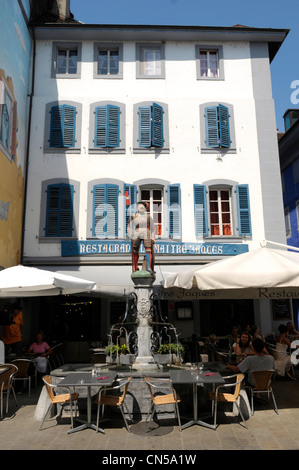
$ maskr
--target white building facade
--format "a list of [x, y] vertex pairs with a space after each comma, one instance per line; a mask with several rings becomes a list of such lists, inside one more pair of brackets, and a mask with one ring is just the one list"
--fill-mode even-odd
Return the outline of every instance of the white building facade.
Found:
[[[36, 47], [34, 96], [31, 129], [23, 263], [95, 280], [99, 289], [94, 295], [101, 304], [101, 330], [109, 326], [110, 304], [124, 298], [133, 288], [131, 277], [131, 246], [127, 231], [128, 218], [134, 211], [138, 200], [147, 201], [155, 224], [155, 290], [161, 295], [160, 282], [167, 274], [258, 248], [262, 240], [286, 243], [274, 106], [271, 87], [270, 64], [287, 34], [286, 30], [237, 27], [225, 28], [154, 26], [113, 26], [78, 24], [47, 24], [35, 28]], [[207, 334], [220, 319], [214, 311], [214, 323], [207, 320], [208, 312], [216, 309], [214, 304], [208, 306], [198, 299], [192, 302], [192, 319], [180, 320], [179, 325], [188, 337], [193, 333]], [[252, 316], [226, 318], [225, 327], [237, 321], [258, 323], [265, 335], [273, 331], [274, 327], [270, 301], [251, 300]], [[169, 299], [165, 308], [174, 321], [177, 312], [176, 299]], [[103, 339], [106, 332], [102, 330], [99, 334]], [[217, 334], [224, 334], [220, 327]]]

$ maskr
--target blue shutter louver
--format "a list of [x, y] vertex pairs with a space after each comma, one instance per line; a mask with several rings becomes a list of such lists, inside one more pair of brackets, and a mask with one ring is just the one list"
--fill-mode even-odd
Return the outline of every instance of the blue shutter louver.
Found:
[[208, 236], [207, 208], [206, 199], [206, 186], [204, 185], [194, 184], [194, 206], [195, 228], [196, 236]]
[[219, 104], [218, 108], [219, 122], [219, 128], [220, 146], [225, 148], [229, 148], [230, 146], [230, 139], [229, 118], [229, 111], [227, 107], [223, 105]]
[[218, 116], [217, 109], [216, 105], [211, 107], [207, 107], [205, 110], [206, 128], [206, 139], [207, 147], [218, 147], [219, 145], [218, 140], [219, 142], [218, 127]]
[[163, 147], [164, 140], [163, 135], [163, 108], [159, 105], [155, 103], [153, 103], [152, 118], [152, 145], [156, 147]]
[[92, 235], [101, 238], [117, 238], [118, 234], [118, 194], [119, 190], [117, 185], [107, 184], [95, 186], [93, 190], [93, 220]]
[[168, 185], [168, 211], [169, 237], [181, 237], [181, 210], [180, 189], [180, 185], [178, 184]]
[[95, 109], [95, 137], [94, 141], [95, 147], [101, 147], [103, 148], [108, 147], [112, 148], [119, 147], [119, 139], [120, 117], [120, 109], [118, 106], [108, 105], [100, 106]]
[[146, 106], [144, 107], [140, 107], [139, 110], [139, 147], [151, 147], [151, 108], [150, 106]]
[[135, 185], [125, 183], [124, 186], [124, 200], [125, 208], [124, 206], [125, 220], [125, 228], [124, 232], [127, 237], [128, 233], [127, 230], [130, 217], [137, 212], [137, 189]]
[[73, 205], [73, 194], [74, 190], [72, 185], [62, 184], [48, 186], [47, 191], [48, 195], [47, 200], [46, 231], [45, 229], [46, 236], [51, 237], [65, 237], [72, 236]]
[[220, 104], [217, 106], [212, 106], [205, 108], [206, 132], [206, 141], [207, 147], [216, 148], [230, 148], [231, 144], [230, 137], [229, 112], [228, 108], [225, 106]]
[[239, 232], [239, 236], [251, 236], [252, 232], [251, 227], [251, 217], [250, 213], [249, 192], [249, 188], [247, 184], [241, 184], [236, 187], [237, 200], [238, 210]]
[[60, 105], [58, 106], [53, 106], [51, 109], [51, 116], [50, 139], [50, 147], [67, 147], [74, 147], [75, 143], [75, 131], [76, 109], [75, 107], [67, 105]]

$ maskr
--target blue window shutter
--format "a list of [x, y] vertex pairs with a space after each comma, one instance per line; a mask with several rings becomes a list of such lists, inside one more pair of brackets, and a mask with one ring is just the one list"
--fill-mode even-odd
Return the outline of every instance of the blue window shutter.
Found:
[[223, 105], [219, 104], [218, 108], [219, 122], [219, 131], [220, 143], [221, 147], [228, 148], [229, 148], [231, 144], [230, 137], [229, 114], [229, 111], [227, 107]]
[[145, 106], [143, 107], [139, 107], [139, 147], [151, 147], [151, 106]]
[[124, 186], [124, 201], [125, 207], [124, 205], [125, 223], [125, 228], [124, 232], [127, 236], [127, 229], [130, 217], [137, 212], [137, 189], [135, 185], [125, 183]]
[[113, 147], [111, 148], [119, 147], [119, 142], [120, 112], [120, 108], [116, 106], [111, 105], [107, 105], [107, 121], [108, 119], [107, 125], [108, 123], [107, 129], [108, 127], [107, 134], [107, 147]]
[[208, 236], [208, 227], [207, 214], [206, 191], [206, 186], [204, 185], [194, 184], [194, 206], [195, 228], [196, 236]]
[[239, 236], [251, 236], [252, 232], [251, 227], [250, 202], [249, 201], [249, 188], [247, 184], [241, 184], [236, 187], [237, 203], [238, 210], [239, 232]]
[[119, 189], [117, 185], [107, 184], [93, 186], [93, 220], [92, 235], [101, 238], [117, 238], [118, 234], [118, 197]]
[[181, 237], [181, 207], [180, 188], [179, 184], [168, 185], [168, 211], [169, 237]]
[[101, 147], [103, 148], [108, 147], [112, 148], [119, 147], [119, 136], [120, 114], [120, 108], [116, 106], [110, 105], [106, 105], [104, 106], [100, 106], [95, 108], [95, 136], [94, 143], [95, 147]]
[[68, 237], [72, 236], [73, 210], [73, 197], [74, 189], [72, 185], [64, 184], [57, 184], [53, 185], [49, 185], [47, 189], [47, 203], [46, 226], [45, 233], [47, 237]]
[[51, 109], [51, 117], [50, 138], [50, 147], [62, 147], [62, 115], [63, 111], [62, 110], [62, 106], [53, 106]]
[[106, 139], [107, 119], [107, 110], [106, 106], [100, 106], [95, 108], [95, 136], [94, 143], [95, 147], [106, 147], [107, 145]]
[[152, 114], [152, 145], [156, 147], [163, 147], [164, 145], [163, 130], [163, 107], [155, 103], [153, 103]]
[[219, 143], [218, 122], [218, 117], [217, 106], [213, 106], [205, 108], [206, 133], [206, 143], [207, 147], [219, 147]]
[[67, 147], [74, 147], [75, 143], [75, 131], [76, 109], [75, 107], [67, 105], [61, 105], [57, 106], [53, 106], [51, 109], [50, 139], [50, 147]]

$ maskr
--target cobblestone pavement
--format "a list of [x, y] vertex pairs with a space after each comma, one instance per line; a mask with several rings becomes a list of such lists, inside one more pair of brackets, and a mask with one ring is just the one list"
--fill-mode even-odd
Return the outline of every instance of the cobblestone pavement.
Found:
[[278, 416], [275, 412], [271, 402], [256, 402], [254, 415], [247, 421], [248, 429], [242, 426], [238, 417], [234, 417], [231, 413], [219, 413], [219, 425], [217, 429], [213, 430], [198, 426], [192, 426], [179, 433], [176, 420], [171, 422], [172, 431], [164, 435], [148, 437], [127, 432], [122, 419], [112, 419], [103, 425], [105, 429], [105, 434], [97, 433], [91, 429], [86, 429], [73, 434], [67, 434], [70, 424], [69, 418], [53, 419], [46, 422], [44, 431], [39, 430], [40, 422], [36, 421], [34, 417], [35, 406], [39, 397], [40, 389], [35, 391], [33, 387], [31, 399], [25, 392], [17, 396], [19, 406], [16, 408], [12, 395], [10, 398], [9, 411], [0, 422], [0, 450], [93, 450], [110, 451], [129, 451], [134, 455], [134, 451], [162, 451], [188, 453], [192, 451], [211, 450], [299, 450], [299, 383], [287, 379], [281, 378], [274, 381], [273, 387], [279, 411]]

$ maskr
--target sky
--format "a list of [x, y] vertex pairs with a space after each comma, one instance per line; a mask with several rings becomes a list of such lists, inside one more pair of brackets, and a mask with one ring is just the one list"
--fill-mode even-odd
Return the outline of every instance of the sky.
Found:
[[238, 24], [251, 27], [287, 29], [290, 31], [271, 64], [272, 90], [275, 106], [277, 128], [280, 132], [284, 131], [283, 115], [287, 109], [292, 108], [299, 109], [299, 4], [298, 0], [158, 0], [70, 0], [71, 11], [76, 20], [89, 24], [117, 24], [199, 26], [232, 26]]

